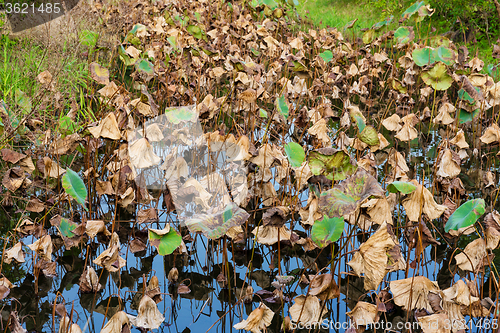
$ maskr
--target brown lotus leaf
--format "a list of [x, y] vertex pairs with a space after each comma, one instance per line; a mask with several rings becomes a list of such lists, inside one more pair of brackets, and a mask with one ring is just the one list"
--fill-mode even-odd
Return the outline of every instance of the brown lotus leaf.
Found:
[[88, 128], [89, 132], [96, 138], [101, 138], [99, 137], [107, 138], [113, 140], [120, 140], [121, 136], [115, 114], [111, 111], [105, 118], [101, 120], [97, 126], [91, 127]]
[[418, 321], [423, 333], [450, 333], [450, 321], [448, 317], [445, 313], [434, 314], [425, 316], [421, 316], [417, 318]]
[[9, 330], [10, 328], [11, 333], [27, 333], [27, 330], [23, 328], [20, 322], [19, 318], [17, 314], [17, 311], [14, 311], [10, 312], [8, 321], [9, 325]]
[[191, 292], [191, 289], [186, 285], [182, 283], [180, 284], [179, 285], [177, 289], [177, 293], [180, 294], [187, 294]]
[[45, 208], [45, 207], [42, 201], [37, 198], [32, 198], [27, 204], [26, 206], [26, 210], [32, 212], [38, 213], [42, 212]]
[[150, 223], [157, 222], [158, 220], [158, 215], [157, 210], [153, 207], [151, 207], [151, 208], [139, 210], [137, 214], [137, 223], [141, 224], [144, 223]]
[[153, 275], [148, 283], [146, 290], [146, 295], [148, 296], [155, 301], [156, 305], [157, 304], [162, 301], [161, 291], [158, 278], [155, 274], [154, 277]]
[[382, 121], [382, 124], [387, 130], [392, 131], [399, 131], [402, 127], [401, 123], [401, 119], [395, 112], [393, 115], [387, 118]]
[[269, 144], [265, 144], [258, 148], [258, 155], [254, 157], [251, 158], [250, 161], [255, 164], [262, 168], [270, 168], [274, 161], [275, 157], [274, 157], [277, 153], [276, 148]]
[[321, 220], [321, 219], [323, 215], [322, 214], [318, 212], [318, 204], [319, 202], [317, 198], [310, 192], [308, 200], [306, 207], [299, 210], [299, 214], [301, 218], [301, 223], [306, 225], [310, 225], [312, 226], [317, 220]]
[[167, 278], [170, 283], [174, 283], [178, 280], [179, 276], [178, 268], [174, 267], [169, 271]]
[[436, 313], [439, 312], [443, 311], [442, 304], [442, 298], [439, 293], [430, 292], [427, 297], [428, 297], [429, 304], [431, 305], [432, 311]]
[[129, 317], [126, 313], [122, 311], [118, 311], [113, 315], [103, 328], [102, 328], [100, 333], [125, 333], [130, 332], [130, 322]]
[[486, 215], [484, 219], [485, 229], [486, 245], [486, 249], [493, 250], [497, 248], [499, 244], [500, 240], [500, 213], [494, 209], [492, 212]]
[[302, 246], [305, 252], [316, 250], [315, 249], [319, 248], [316, 243], [313, 242], [310, 237], [305, 237], [307, 238], [300, 238], [296, 243]]
[[48, 157], [44, 157], [43, 160], [44, 170], [43, 168], [44, 176], [45, 178], [49, 177], [53, 178], [57, 178], [63, 175], [66, 171], [66, 170], [62, 168], [55, 162]]
[[386, 274], [389, 270], [388, 265], [394, 263], [389, 263], [388, 252], [394, 248], [398, 244], [394, 237], [388, 232], [389, 227], [384, 221], [374, 234], [364, 243], [360, 246], [358, 250], [353, 256], [352, 260], [347, 263], [350, 265], [358, 277], [364, 275], [364, 288], [367, 290], [376, 290]]
[[114, 195], [116, 193], [115, 192], [110, 181], [106, 181], [96, 180], [96, 190], [98, 194], [100, 196], [104, 194], [110, 195]]
[[366, 203], [361, 205], [361, 207], [367, 207], [367, 213], [370, 217], [371, 221], [377, 224], [381, 224], [385, 222], [392, 225], [393, 224], [392, 215], [392, 210], [389, 202], [386, 197], [381, 198], [371, 199]]
[[35, 271], [42, 271], [43, 274], [47, 277], [56, 277], [57, 275], [56, 271], [57, 263], [55, 262], [46, 261], [46, 260], [42, 258], [42, 259], [37, 261], [35, 265]]
[[255, 236], [258, 243], [266, 245], [271, 245], [275, 244], [279, 241], [285, 241], [291, 239], [292, 235], [288, 228], [285, 225], [279, 228], [274, 226], [260, 226], [255, 228], [252, 232]]
[[135, 326], [145, 329], [157, 329], [163, 322], [165, 318], [159, 311], [155, 302], [153, 299], [146, 295], [144, 295], [141, 300], [139, 305], [137, 317], [129, 317], [131, 318], [130, 322]]
[[[464, 316], [468, 316], [477, 318], [480, 317], [489, 317], [491, 313], [490, 311], [490, 307], [486, 307], [483, 305], [481, 301], [477, 301], [467, 306], [461, 306], [461, 311]], [[493, 308], [494, 310], [494, 306], [493, 304]]]
[[461, 128], [457, 133], [454, 138], [450, 140], [450, 143], [455, 145], [461, 149], [464, 149], [469, 148], [469, 144], [466, 142], [465, 137], [464, 131]]
[[354, 309], [346, 313], [352, 320], [356, 326], [356, 327], [372, 325], [378, 322], [378, 317], [377, 305], [369, 303], [362, 301], [358, 301]]
[[309, 295], [317, 296], [321, 300], [325, 300], [337, 298], [340, 294], [339, 288], [332, 276], [333, 275], [326, 273], [328, 274], [314, 275], [310, 275], [309, 278], [310, 284], [309, 291]]
[[307, 161], [304, 161], [301, 165], [300, 167], [292, 167], [295, 177], [295, 188], [299, 191], [303, 189], [307, 184], [308, 181], [313, 175], [310, 169], [309, 165]]
[[484, 133], [480, 138], [481, 142], [488, 144], [495, 142], [500, 142], [500, 127], [495, 123], [494, 123], [486, 129]]
[[297, 323], [301, 323], [304, 325], [310, 325], [317, 322], [321, 322], [323, 317], [327, 312], [326, 307], [322, 307], [319, 300], [316, 296], [310, 295], [306, 296], [302, 295], [299, 295], [294, 298], [294, 304], [289, 308], [289, 312], [291, 316], [293, 322]]
[[119, 198], [118, 202], [122, 207], [126, 207], [132, 203], [135, 199], [135, 192], [133, 188], [132, 187], [128, 187], [126, 191], [122, 194], [120, 196], [120, 200]]
[[493, 186], [494, 188], [495, 184], [495, 178], [494, 174], [490, 171], [488, 171], [484, 174], [483, 181], [485, 185], [485, 188], [491, 187]]
[[45, 260], [50, 262], [52, 259], [52, 241], [50, 235], [45, 235], [45, 236], [39, 239], [35, 242], [32, 244], [28, 245], [28, 246], [32, 251], [36, 252], [39, 257]]
[[483, 265], [488, 263], [488, 254], [486, 250], [486, 241], [482, 238], [478, 238], [467, 245], [462, 253], [455, 255], [455, 260], [458, 267], [463, 270], [466, 271], [476, 272], [479, 269], [483, 267]]
[[436, 124], [440, 124], [447, 125], [453, 123], [455, 119], [449, 115], [451, 112], [455, 112], [456, 108], [450, 103], [446, 102], [440, 107], [438, 111], [438, 115], [434, 118], [433, 123]]
[[26, 155], [12, 150], [7, 148], [5, 148], [1, 150], [2, 155], [2, 159], [7, 162], [9, 162], [15, 164], [26, 157]]
[[120, 248], [120, 243], [118, 235], [115, 231], [111, 236], [111, 239], [107, 249], [102, 252], [93, 262], [95, 264], [105, 268], [110, 272], [116, 272], [126, 265], [125, 259], [121, 258], [119, 254]]
[[102, 220], [88, 220], [85, 225], [85, 231], [90, 238], [94, 238], [98, 233], [102, 233], [106, 236], [110, 236], [111, 234], [106, 227], [104, 221]]
[[402, 154], [395, 150], [393, 150], [393, 152], [389, 155], [388, 160], [388, 162], [392, 167], [395, 172], [395, 177], [396, 179], [404, 177], [409, 170], [409, 169], [406, 163], [405, 159]]
[[269, 209], [264, 213], [262, 217], [264, 226], [272, 226], [280, 228], [284, 225], [287, 219], [287, 216], [289, 212], [289, 208], [282, 206], [277, 206], [279, 207], [274, 207]]
[[261, 333], [261, 331], [267, 331], [267, 327], [269, 327], [271, 323], [274, 316], [274, 312], [268, 307], [264, 303], [260, 303], [258, 307], [249, 314], [248, 318], [234, 325], [233, 327], [238, 330], [245, 330], [250, 331], [253, 333]]
[[437, 204], [434, 199], [431, 192], [426, 188], [419, 184], [415, 179], [410, 182], [412, 182], [417, 188], [404, 199], [402, 203], [408, 217], [410, 221], [415, 222], [419, 221], [420, 213], [426, 214], [431, 220], [436, 219], [442, 215], [447, 208], [446, 206]]
[[141, 169], [144, 168], [148, 168], [154, 166], [158, 166], [162, 159], [156, 155], [153, 150], [153, 147], [146, 138], [142, 138], [129, 145], [129, 151], [130, 159], [134, 167]]
[[11, 248], [5, 251], [5, 253], [3, 257], [4, 262], [8, 263], [9, 264], [14, 260], [19, 263], [21, 263], [25, 262], [24, 253], [22, 249], [22, 243], [18, 242]]
[[312, 126], [308, 129], [308, 133], [311, 135], [315, 136], [325, 144], [331, 143], [330, 142], [330, 138], [327, 133], [328, 133], [329, 129], [326, 123], [326, 119], [321, 119], [318, 121]]
[[24, 172], [21, 168], [17, 167], [7, 170], [3, 178], [2, 183], [7, 189], [13, 192], [14, 192], [19, 188], [21, 187], [26, 178]]
[[436, 175], [440, 177], [447, 178], [445, 177], [452, 178], [456, 177], [461, 173], [460, 164], [460, 159], [457, 154], [451, 151], [450, 149], [446, 149], [441, 155], [441, 157]]
[[95, 271], [91, 266], [87, 266], [86, 268], [80, 277], [79, 282], [79, 290], [83, 293], [93, 293], [97, 292], [102, 289], [102, 285], [99, 283], [99, 279]]
[[40, 225], [34, 223], [28, 219], [23, 219], [20, 225], [13, 230], [17, 232], [24, 236], [29, 235], [33, 235], [38, 238], [45, 235], [46, 234], [46, 230]]
[[472, 296], [469, 288], [467, 284], [462, 280], [458, 280], [453, 286], [442, 291], [443, 299], [446, 302], [454, 302], [460, 305], [465, 305], [467, 306], [475, 302], [479, 301], [479, 298]]
[[416, 139], [418, 136], [418, 131], [413, 126], [409, 124], [405, 124], [399, 131], [396, 135], [395, 137], [402, 141], [410, 141]]
[[438, 293], [440, 289], [437, 282], [429, 280], [429, 279], [423, 276], [417, 276], [405, 279], [393, 281], [390, 282], [390, 290], [394, 297], [394, 303], [406, 310], [421, 309], [426, 309], [427, 311], [432, 313], [432, 308], [429, 302], [428, 297], [429, 292]]
[[254, 291], [252, 287], [253, 286], [248, 286], [245, 288], [236, 288], [236, 297], [237, 299], [242, 301], [247, 304], [252, 303]]
[[78, 133], [74, 133], [63, 138], [53, 142], [50, 147], [50, 153], [56, 155], [66, 155], [74, 151], [83, 140]]
[[71, 323], [70, 318], [66, 315], [61, 318], [61, 320], [58, 333], [82, 333], [82, 332], [79, 326], [75, 323]]
[[30, 174], [35, 170], [35, 167], [31, 158], [32, 157], [27, 156], [19, 161], [17, 164], [21, 169]]
[[135, 253], [140, 252], [146, 250], [147, 246], [141, 239], [135, 238], [136, 239], [132, 239], [129, 243], [129, 248], [132, 253]]
[[421, 220], [418, 225], [413, 228], [409, 229], [409, 235], [408, 239], [410, 248], [416, 248], [416, 253], [417, 257], [422, 254], [424, 250], [427, 246], [432, 244], [435, 245], [440, 245], [441, 243], [434, 238], [431, 232], [425, 223]]
[[378, 133], [379, 144], [371, 147], [371, 152], [375, 152], [379, 150], [382, 150], [390, 145], [389, 141], [380, 133]]

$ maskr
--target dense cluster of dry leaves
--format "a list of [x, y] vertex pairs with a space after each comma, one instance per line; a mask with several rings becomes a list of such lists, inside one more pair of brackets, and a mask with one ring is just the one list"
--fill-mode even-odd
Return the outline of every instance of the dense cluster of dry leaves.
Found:
[[[91, 259], [80, 280], [81, 293], [94, 293], [102, 288], [92, 264], [116, 273], [127, 264], [120, 254], [121, 240], [133, 254], [147, 248], [148, 237], [119, 235], [121, 214], [134, 213], [134, 230], [150, 231], [149, 243], [161, 252], [162, 246], [173, 247], [168, 253], [188, 256], [188, 246], [199, 232], [211, 239], [222, 239], [252, 247], [255, 241], [269, 248], [292, 247], [323, 255], [330, 250], [311, 240], [309, 228], [324, 217], [343, 217], [347, 223], [331, 268], [303, 267], [303, 274], [294, 279], [278, 276], [270, 299], [288, 304], [288, 317], [280, 319], [286, 331], [293, 323], [312, 324], [328, 315], [328, 301], [340, 296], [340, 258], [345, 256], [352, 271], [344, 274], [363, 277], [362, 290], [353, 301], [349, 316], [355, 324], [352, 330], [363, 331], [366, 325], [380, 320], [391, 321], [396, 308], [407, 313], [407, 319], [423, 323], [440, 322], [435, 331], [423, 324], [424, 332], [463, 331], [465, 317], [488, 317], [497, 305], [491, 300], [498, 289], [498, 273], [490, 268], [500, 240], [500, 215], [495, 209], [497, 184], [492, 167], [497, 158], [489, 149], [500, 142], [500, 130], [494, 117], [500, 104], [500, 83], [480, 72], [485, 63], [442, 37], [414, 40], [413, 31], [405, 41], [394, 37], [394, 31], [375, 30], [367, 41], [349, 41], [336, 29], [303, 29], [280, 9], [240, 2], [224, 4], [208, 1], [137, 1], [104, 8], [96, 2], [95, 11], [104, 12], [106, 22], [124, 22], [124, 43], [118, 47], [116, 65], [109, 70], [93, 62], [89, 71], [97, 91], [90, 97], [99, 119], [81, 132], [54, 138], [54, 133], [31, 130], [42, 145], [28, 151], [3, 148], [2, 158], [8, 166], [3, 177], [3, 206], [19, 205], [17, 196], [34, 195], [21, 209], [38, 214], [33, 221], [27, 217], [19, 221], [2, 261], [24, 263], [25, 255], [21, 238], [32, 234], [37, 240], [28, 245], [34, 256], [34, 269], [48, 276], [55, 275], [54, 248], [86, 247], [86, 242], [95, 238], [108, 245], [103, 250], [86, 254]], [[131, 141], [131, 134], [150, 120], [163, 114], [169, 106], [191, 106], [202, 123], [204, 144], [213, 151], [231, 144], [230, 161], [244, 161], [249, 175], [221, 200], [237, 203], [233, 219], [201, 219], [188, 227], [178, 225], [175, 196], [190, 198], [197, 205], [209, 208], [214, 195], [210, 190], [210, 181], [192, 177], [187, 156], [170, 159], [158, 155], [157, 146], [164, 141], [196, 145], [181, 125], [170, 138], [164, 136], [160, 128], [144, 126], [145, 137]], [[489, 211], [481, 224], [445, 234], [442, 227], [452, 213], [469, 194], [460, 177], [471, 159], [480, 159], [484, 168], [477, 178], [490, 202]], [[158, 280], [153, 276], [138, 308], [137, 317], [119, 311], [104, 325], [102, 332], [121, 332], [130, 325], [150, 329], [159, 327], [164, 318], [155, 305], [159, 302]], [[57, 184], [64, 171], [61, 157], [70, 154], [88, 189], [87, 212], [82, 211]], [[461, 274], [458, 280], [454, 274], [440, 284], [423, 275], [428, 246], [435, 247], [446, 241], [448, 259], [440, 261], [444, 269]], [[260, 332], [269, 326], [277, 314], [262, 302], [234, 328]], [[159, 166], [170, 189], [149, 190], [138, 182], [142, 170]], [[417, 169], [411, 145], [416, 139], [426, 159], [426, 146], [435, 143], [435, 158], [427, 169]], [[384, 187], [394, 181], [411, 182], [417, 188], [409, 194], [386, 193]], [[283, 148], [290, 141], [302, 146], [307, 157], [296, 163]], [[416, 51], [440, 49], [450, 54], [422, 64]], [[309, 285], [306, 294], [284, 296], [282, 287], [293, 282]], [[61, 332], [77, 332], [81, 329], [59, 308]], [[243, 284], [237, 297], [243, 302], [252, 302], [253, 288]], [[456, 250], [456, 240], [473, 233], [480, 236], [463, 248]], [[193, 121], [189, 115], [178, 113], [168, 120], [180, 125]], [[0, 289], [3, 298], [7, 297], [11, 283], [4, 277]], [[22, 331], [14, 311], [10, 321], [13, 332]], [[339, 193], [352, 196], [349, 204], [339, 200]], [[364, 178], [364, 189], [355, 189], [360, 178]], [[175, 283], [177, 271], [171, 271], [168, 279]], [[100, 208], [104, 201], [110, 207], [106, 213]], [[406, 278], [393, 279], [397, 270]], [[161, 219], [162, 230], [152, 228]], [[190, 292], [183, 283], [178, 291]], [[352, 241], [357, 233], [362, 244]], [[445, 329], [447, 321], [458, 324]]]

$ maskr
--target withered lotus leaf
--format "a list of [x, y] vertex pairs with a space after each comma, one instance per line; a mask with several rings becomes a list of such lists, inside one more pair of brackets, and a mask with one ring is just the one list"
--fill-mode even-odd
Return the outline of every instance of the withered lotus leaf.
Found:
[[321, 119], [318, 121], [312, 126], [308, 129], [308, 133], [311, 135], [315, 136], [325, 144], [329, 143], [331, 139], [328, 135], [329, 129], [326, 123], [325, 119]]
[[139, 305], [137, 317], [131, 319], [131, 323], [135, 326], [140, 327], [146, 329], [157, 329], [163, 322], [165, 318], [159, 311], [155, 302], [150, 296], [144, 295], [141, 300]]
[[21, 168], [17, 167], [8, 170], [5, 174], [2, 181], [2, 185], [3, 185], [9, 190], [13, 192], [14, 192], [19, 188], [20, 188], [26, 178], [24, 172]]
[[450, 333], [450, 320], [447, 315], [448, 314], [442, 313], [435, 314], [419, 317], [417, 319], [423, 332], [424, 333]]
[[19, 263], [25, 262], [24, 253], [22, 249], [22, 243], [18, 242], [11, 248], [7, 250], [6, 251], [3, 259], [6, 263], [10, 264], [12, 260], [14, 260]]
[[15, 164], [21, 160], [22, 159], [26, 157], [26, 155], [12, 150], [7, 148], [5, 148], [1, 150], [2, 158], [4, 161], [9, 162]]
[[369, 303], [362, 301], [360, 301], [356, 303], [356, 306], [351, 311], [346, 313], [353, 321], [356, 327], [372, 325], [378, 322], [378, 314], [377, 305]]
[[71, 323], [70, 318], [66, 315], [61, 318], [61, 320], [59, 328], [58, 333], [82, 333], [82, 332], [79, 326], [75, 323]]
[[106, 227], [104, 221], [102, 220], [88, 220], [85, 224], [86, 232], [87, 234], [90, 238], [94, 238], [98, 233], [102, 233], [106, 236], [110, 236], [111, 234]]
[[62, 168], [55, 162], [48, 157], [44, 157], [43, 159], [44, 167], [44, 176], [45, 178], [49, 177], [53, 178], [57, 178], [63, 175], [66, 171], [66, 170]]
[[[126, 313], [122, 311], [119, 311], [113, 315], [103, 328], [102, 328], [100, 333], [122, 333], [130, 332], [130, 322], [129, 317]], [[126, 328], [123, 326], [127, 326]]]
[[250, 331], [253, 333], [260, 333], [267, 330], [267, 328], [271, 323], [274, 316], [274, 312], [268, 307], [264, 303], [260, 303], [258, 307], [250, 313], [247, 319], [244, 320], [239, 323], [235, 324], [233, 327], [238, 330], [245, 330]]
[[101, 120], [97, 126], [91, 127], [88, 128], [89, 132], [96, 138], [101, 138], [99, 137], [107, 138], [113, 140], [117, 140], [121, 139], [121, 136], [115, 114], [111, 111], [105, 118]]
[[488, 144], [495, 142], [500, 142], [500, 127], [495, 123], [494, 123], [488, 127], [480, 138], [481, 142]]
[[432, 308], [428, 300], [428, 296], [429, 292], [438, 293], [440, 289], [437, 282], [429, 280], [429, 279], [423, 276], [416, 276], [405, 279], [393, 281], [390, 282], [390, 290], [394, 297], [394, 303], [399, 306], [403, 307], [405, 310], [422, 309], [426, 309], [427, 311], [432, 313]]
[[500, 213], [494, 209], [493, 211], [485, 216], [484, 221], [485, 227], [486, 245], [486, 249], [493, 250], [497, 248], [500, 241]]
[[50, 235], [45, 235], [32, 244], [28, 245], [28, 246], [32, 251], [36, 252], [39, 257], [44, 259], [45, 260], [50, 262], [52, 259], [52, 241]]
[[79, 286], [80, 290], [82, 293], [86, 293], [97, 292], [102, 289], [102, 285], [99, 283], [99, 279], [95, 271], [91, 266], [87, 266], [83, 273], [82, 274], [79, 280]]
[[319, 212], [327, 214], [330, 217], [341, 217], [345, 215], [348, 215], [358, 209], [362, 201], [372, 196], [380, 197], [385, 195], [384, 191], [378, 183], [376, 179], [362, 168], [358, 168], [355, 173], [340, 184], [325, 192], [322, 192], [319, 201]]
[[399, 131], [402, 127], [401, 123], [400, 125], [401, 119], [395, 112], [394, 114], [387, 118], [382, 121], [382, 124], [387, 130], [392, 131]]
[[455, 145], [459, 147], [460, 149], [464, 149], [469, 148], [469, 144], [466, 142], [465, 137], [464, 131], [461, 129], [460, 129], [454, 138], [450, 140], [450, 143]]
[[446, 149], [441, 155], [441, 159], [438, 165], [438, 170], [436, 173], [437, 176], [445, 178], [452, 178], [456, 177], [460, 174], [461, 170], [460, 165], [460, 159], [457, 154], [453, 152], [449, 149]]
[[415, 180], [410, 181], [418, 188], [410, 194], [409, 194], [407, 198], [403, 200], [402, 204], [406, 211], [409, 220], [413, 222], [417, 222], [419, 218], [421, 213], [425, 213], [430, 219], [435, 219], [441, 216], [447, 208], [446, 206], [437, 204], [434, 199], [431, 192], [420, 184]]
[[283, 226], [279, 228], [274, 226], [260, 226], [255, 228], [252, 232], [255, 236], [258, 243], [266, 245], [271, 245], [275, 244], [279, 241], [285, 241], [290, 239], [292, 235], [287, 226]]
[[[348, 262], [348, 265], [352, 267], [357, 276], [362, 276], [364, 273], [364, 288], [367, 290], [376, 290], [386, 274], [390, 269], [389, 264], [392, 265], [396, 263], [389, 263], [389, 257], [388, 252], [392, 250], [395, 246], [399, 245], [393, 236], [388, 231], [389, 226], [384, 222], [373, 235], [364, 243], [360, 246], [358, 251], [353, 256], [352, 260]], [[396, 262], [397, 269], [403, 268]]]
[[23, 328], [19, 320], [19, 318], [17, 314], [17, 311], [11, 311], [9, 317], [9, 328], [12, 333], [27, 333], [27, 330]]
[[488, 254], [486, 250], [486, 241], [482, 238], [478, 238], [467, 245], [462, 253], [455, 255], [455, 260], [458, 267], [464, 271], [468, 271], [475, 272], [483, 266], [483, 265], [488, 263]]
[[111, 237], [111, 239], [107, 249], [102, 252], [93, 262], [95, 264], [105, 268], [111, 272], [116, 272], [126, 265], [126, 260], [119, 256], [120, 247], [120, 243], [118, 235], [115, 231]]
[[323, 317], [327, 312], [326, 308], [321, 306], [320, 300], [316, 296], [310, 295], [306, 296], [302, 295], [299, 295], [294, 298], [294, 304], [290, 307], [289, 311], [293, 322], [297, 323], [301, 323], [305, 325], [312, 324], [316, 322], [321, 322]]
[[447, 302], [454, 302], [458, 304], [467, 306], [475, 302], [479, 301], [479, 298], [472, 296], [471, 291], [466, 283], [462, 280], [458, 280], [454, 285], [442, 291], [443, 300]]
[[311, 275], [309, 276], [310, 284], [309, 295], [317, 296], [319, 299], [323, 300], [334, 299], [340, 295], [340, 291], [338, 286], [332, 276], [332, 274], [326, 273], [328, 274], [315, 275], [317, 276]]

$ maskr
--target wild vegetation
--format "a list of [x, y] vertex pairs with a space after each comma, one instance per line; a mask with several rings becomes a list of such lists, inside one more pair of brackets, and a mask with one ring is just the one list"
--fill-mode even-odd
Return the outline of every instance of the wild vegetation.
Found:
[[[47, 69], [35, 75], [45, 94], [33, 99], [19, 88], [8, 94], [4, 84], [0, 103], [3, 226], [0, 295], [3, 331], [126, 332], [132, 329], [172, 331], [248, 330], [252, 332], [338, 329], [352, 333], [389, 328], [401, 331], [454, 332], [469, 330], [488, 332], [498, 328], [498, 248], [500, 240], [500, 214], [497, 210], [500, 83], [483, 71], [484, 61], [444, 36], [425, 36], [421, 33], [435, 9], [419, 1], [405, 9], [400, 17], [376, 22], [357, 39], [350, 39], [349, 25], [345, 30], [307, 27], [297, 18], [294, 4], [269, 0], [227, 2], [170, 0], [154, 2], [137, 0], [92, 5], [102, 24], [114, 27], [121, 35], [121, 44], [107, 50], [101, 47], [99, 34], [87, 29], [79, 37], [88, 61], [88, 79], [79, 83], [79, 100], [70, 95], [52, 99], [56, 75]], [[492, 59], [498, 59], [500, 50], [495, 44]], [[389, 24], [400, 19], [397, 29], [391, 30]]]

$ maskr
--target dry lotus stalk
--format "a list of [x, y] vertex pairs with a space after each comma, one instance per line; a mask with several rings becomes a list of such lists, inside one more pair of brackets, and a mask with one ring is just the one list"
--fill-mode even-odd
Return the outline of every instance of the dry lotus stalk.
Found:
[[21, 263], [25, 262], [24, 253], [22, 249], [22, 243], [18, 241], [13, 247], [6, 251], [3, 259], [6, 263], [10, 264], [13, 259], [17, 262]]
[[52, 260], [52, 241], [50, 235], [45, 235], [45, 236], [39, 239], [35, 242], [32, 244], [28, 245], [28, 246], [32, 251], [36, 252], [39, 257], [49, 262]]
[[76, 323], [72, 323], [71, 324], [70, 319], [66, 314], [65, 316], [61, 318], [61, 320], [58, 333], [82, 333], [81, 329], [80, 328]]
[[429, 292], [438, 293], [440, 289], [437, 282], [429, 280], [429, 279], [423, 276], [415, 276], [417, 277], [393, 281], [390, 282], [390, 290], [394, 297], [394, 303], [399, 306], [402, 306], [404, 310], [422, 309], [426, 309], [427, 311], [432, 313], [432, 308], [428, 300], [428, 296]]
[[303, 295], [299, 295], [294, 298], [294, 304], [289, 308], [289, 312], [291, 316], [293, 322], [297, 323], [301, 323], [304, 325], [311, 325], [314, 323], [321, 322], [323, 317], [327, 312], [326, 307], [322, 307], [319, 300], [316, 296], [308, 295], [307, 297]]
[[397, 241], [389, 234], [388, 230], [389, 226], [384, 222], [375, 233], [364, 243], [360, 246], [358, 251], [353, 256], [352, 260], [348, 262], [348, 265], [352, 267], [357, 276], [362, 276], [364, 273], [364, 288], [367, 290], [376, 290], [383, 279], [387, 272], [391, 270], [388, 266], [396, 264], [398, 270], [405, 267], [400, 261], [402, 258], [396, 259], [396, 263], [390, 263], [388, 252], [398, 245]]
[[86, 231], [87, 235], [91, 238], [94, 238], [98, 233], [102, 233], [106, 236], [110, 236], [111, 234], [106, 227], [104, 221], [100, 220], [88, 220], [85, 224]]
[[431, 192], [426, 188], [419, 184], [416, 180], [410, 181], [417, 187], [407, 198], [403, 200], [402, 204], [406, 211], [409, 220], [413, 222], [417, 222], [420, 216], [420, 212], [426, 214], [431, 220], [439, 218], [444, 212], [447, 208], [446, 206], [437, 204], [434, 199]]
[[346, 313], [353, 321], [356, 327], [365, 326], [375, 324], [378, 320], [378, 314], [377, 305], [361, 301], [358, 301], [356, 305], [352, 311]]
[[484, 133], [480, 138], [481, 142], [488, 144], [495, 142], [500, 142], [500, 127], [495, 123], [494, 123], [486, 129]]
[[150, 329], [157, 329], [163, 322], [165, 318], [159, 311], [155, 302], [153, 299], [146, 295], [144, 295], [141, 300], [139, 305], [137, 317], [130, 319], [131, 323], [135, 326], [149, 330]]
[[433, 123], [435, 124], [439, 124], [448, 125], [454, 122], [454, 118], [450, 116], [450, 113], [455, 112], [456, 108], [450, 103], [446, 102], [440, 107], [438, 111], [438, 115], [434, 118]]
[[91, 266], [87, 266], [80, 278], [79, 281], [79, 288], [82, 293], [93, 293], [97, 292], [102, 289], [102, 285], [99, 283], [99, 279], [95, 271]]
[[450, 320], [445, 313], [440, 313], [419, 317], [417, 319], [421, 328], [424, 333], [449, 333], [450, 331], [449, 326], [450, 328]]
[[497, 248], [499, 244], [500, 240], [500, 213], [494, 209], [491, 213], [487, 214], [484, 220], [485, 227], [486, 245], [486, 249], [493, 250]]
[[486, 243], [483, 238], [478, 238], [466, 246], [463, 252], [456, 255], [455, 258], [456, 263], [459, 268], [465, 271], [469, 271], [474, 272], [481, 268], [488, 259], [488, 254], [486, 251]]
[[256, 241], [261, 244], [268, 245], [272, 245], [278, 242], [278, 237], [280, 242], [283, 241], [290, 240], [292, 235], [288, 228], [285, 225], [280, 228], [272, 226], [260, 226], [255, 228], [252, 232], [256, 237]]
[[261, 333], [262, 330], [267, 332], [267, 328], [271, 323], [274, 316], [274, 312], [268, 307], [264, 303], [260, 303], [258, 307], [250, 313], [247, 319], [240, 322], [234, 325], [233, 327], [238, 330], [245, 330], [250, 331], [254, 333]]
[[116, 272], [126, 265], [126, 261], [119, 256], [120, 247], [120, 243], [118, 235], [115, 231], [111, 237], [111, 239], [107, 249], [102, 252], [93, 262], [95, 264], [105, 268], [111, 272]]
[[[129, 317], [126, 313], [122, 311], [118, 311], [118, 312], [111, 317], [111, 318], [102, 329], [100, 333], [122, 333], [130, 332], [130, 322]], [[127, 326], [126, 328], [123, 326]]]
[[445, 178], [453, 178], [458, 176], [461, 172], [460, 165], [460, 159], [457, 154], [453, 152], [449, 149], [447, 149], [441, 154], [441, 159], [438, 166], [438, 170], [436, 174], [437, 176]]
[[465, 137], [464, 131], [461, 129], [460, 129], [454, 138], [450, 140], [450, 143], [455, 145], [461, 149], [464, 149], [469, 148], [469, 144], [466, 142]]

